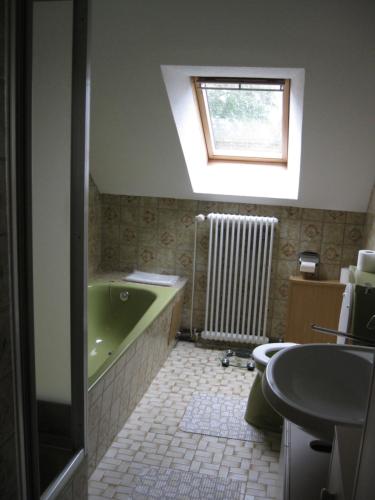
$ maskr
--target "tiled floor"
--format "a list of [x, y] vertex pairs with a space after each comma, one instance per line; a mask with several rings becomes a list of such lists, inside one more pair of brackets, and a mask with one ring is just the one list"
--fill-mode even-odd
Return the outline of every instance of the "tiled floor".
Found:
[[[134, 489], [141, 477], [155, 474], [155, 467], [162, 467], [166, 475], [174, 475], [169, 470], [195, 473], [190, 477], [200, 478], [195, 474], [200, 474], [223, 480], [218, 487], [224, 488], [223, 484], [231, 488], [231, 481], [239, 481], [239, 494], [227, 496], [232, 499], [258, 500], [273, 499], [277, 497], [279, 436], [267, 435], [263, 443], [200, 435], [179, 430], [179, 423], [193, 394], [224, 394], [234, 396], [247, 397], [256, 373], [236, 368], [223, 368], [219, 361], [219, 351], [197, 348], [191, 343], [179, 342], [173, 350], [166, 362], [91, 477], [89, 483], [89, 500], [95, 500], [100, 498], [133, 499], [161, 498], [159, 494]], [[176, 497], [186, 499], [193, 498], [187, 494]], [[218, 494], [218, 498], [228, 498]], [[170, 498], [177, 498], [171, 493]]]

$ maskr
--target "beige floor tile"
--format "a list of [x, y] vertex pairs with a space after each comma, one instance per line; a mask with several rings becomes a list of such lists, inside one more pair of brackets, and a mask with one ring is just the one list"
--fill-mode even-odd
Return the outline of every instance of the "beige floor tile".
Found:
[[259, 443], [188, 433], [179, 430], [179, 423], [192, 396], [197, 393], [205, 393], [236, 396], [246, 398], [256, 373], [232, 367], [223, 368], [219, 362], [220, 350], [196, 348], [194, 344], [180, 341], [176, 346], [139, 403], [91, 476], [89, 483], [89, 498], [131, 498], [133, 478], [141, 475], [152, 466], [163, 467], [183, 472], [187, 471], [227, 480], [232, 479], [243, 483], [241, 498], [251, 500], [277, 497], [279, 437], [271, 434], [264, 443]]

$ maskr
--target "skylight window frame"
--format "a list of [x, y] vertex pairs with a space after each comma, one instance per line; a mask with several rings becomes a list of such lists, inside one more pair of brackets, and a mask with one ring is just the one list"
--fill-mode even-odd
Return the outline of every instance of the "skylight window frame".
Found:
[[[227, 162], [253, 164], [267, 164], [287, 167], [288, 161], [289, 125], [290, 91], [290, 79], [271, 78], [211, 77], [200, 77], [194, 76], [191, 77], [198, 108], [201, 123], [207, 151], [207, 155], [209, 162]], [[282, 137], [282, 155], [278, 158], [271, 158], [263, 156], [229, 155], [225, 155], [215, 154], [213, 144], [213, 136], [206, 95], [201, 86], [202, 83], [211, 83], [247, 84], [282, 85], [283, 98], [281, 131]]]

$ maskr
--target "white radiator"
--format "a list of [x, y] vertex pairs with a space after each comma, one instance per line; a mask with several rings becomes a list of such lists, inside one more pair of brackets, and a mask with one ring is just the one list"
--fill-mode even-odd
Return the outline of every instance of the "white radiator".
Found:
[[268, 342], [266, 335], [268, 301], [269, 295], [274, 229], [278, 219], [271, 217], [247, 216], [212, 213], [208, 215], [209, 227], [208, 271], [207, 278], [205, 328], [201, 335], [206, 339], [260, 344]]

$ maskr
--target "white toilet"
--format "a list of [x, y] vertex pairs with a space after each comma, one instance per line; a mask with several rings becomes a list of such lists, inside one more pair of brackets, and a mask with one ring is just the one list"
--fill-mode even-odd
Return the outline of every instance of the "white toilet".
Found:
[[276, 432], [281, 432], [282, 422], [282, 417], [273, 410], [264, 397], [262, 390], [262, 376], [271, 357], [282, 349], [298, 345], [294, 343], [281, 343], [272, 343], [260, 345], [253, 350], [252, 354], [256, 364], [257, 372], [256, 378], [251, 388], [245, 415], [245, 420], [250, 424], [260, 428]]
[[252, 354], [254, 359], [257, 364], [263, 366], [263, 372], [271, 357], [282, 349], [293, 346], [298, 344], [289, 342], [274, 343], [264, 344], [257, 347], [253, 350]]

